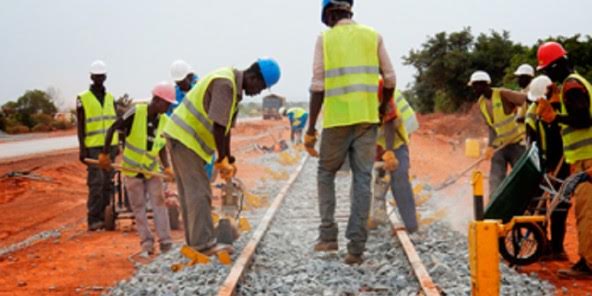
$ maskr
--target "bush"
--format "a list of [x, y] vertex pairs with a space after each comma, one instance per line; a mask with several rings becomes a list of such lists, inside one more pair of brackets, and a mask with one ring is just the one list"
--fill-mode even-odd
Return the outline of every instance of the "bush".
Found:
[[49, 126], [54, 120], [52, 116], [47, 114], [39, 113], [31, 116], [32, 119], [35, 124], [35, 126], [40, 124]]
[[6, 130], [7, 133], [12, 134], [20, 134], [27, 133], [30, 131], [28, 127], [24, 125], [20, 124], [15, 124], [17, 125], [7, 125]]
[[47, 132], [52, 131], [52, 127], [50, 125], [42, 123], [40, 123], [36, 125], [30, 130], [33, 132]]
[[56, 130], [64, 130], [72, 128], [74, 126], [73, 123], [63, 120], [56, 120], [51, 123], [51, 127]]

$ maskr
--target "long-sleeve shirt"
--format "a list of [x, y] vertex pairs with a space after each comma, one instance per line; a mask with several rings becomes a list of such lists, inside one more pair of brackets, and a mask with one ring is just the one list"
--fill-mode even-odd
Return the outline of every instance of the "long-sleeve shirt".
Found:
[[[313, 92], [324, 92], [324, 86], [325, 73], [324, 62], [323, 35], [321, 34], [317, 39], [314, 53], [313, 72], [313, 76], [310, 91]], [[378, 35], [378, 54], [380, 70], [384, 80], [384, 88], [396, 88], [396, 75], [389, 56], [386, 50], [382, 36]], [[335, 26], [356, 24], [352, 19], [342, 19]]]

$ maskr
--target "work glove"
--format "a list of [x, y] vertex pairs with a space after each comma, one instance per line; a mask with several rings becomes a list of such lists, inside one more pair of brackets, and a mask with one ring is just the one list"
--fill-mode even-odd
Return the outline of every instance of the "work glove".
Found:
[[308, 154], [313, 157], [319, 157], [319, 153], [315, 149], [315, 145], [317, 141], [317, 135], [316, 133], [312, 134], [312, 135], [308, 133], [304, 135], [304, 147]]
[[98, 165], [101, 169], [106, 170], [110, 170], [112, 169], [110, 156], [109, 155], [108, 153], [100, 153], [98, 157]]
[[537, 104], [537, 108], [536, 111], [537, 115], [541, 118], [541, 120], [547, 123], [552, 123], [555, 119], [557, 114], [556, 113], [550, 102], [546, 100], [539, 100]]
[[492, 146], [488, 146], [485, 150], [484, 155], [485, 160], [489, 160], [488, 161], [492, 159], [495, 152], [495, 150]]
[[382, 154], [382, 159], [384, 162], [384, 169], [389, 172], [393, 172], [398, 168], [399, 164], [399, 162], [395, 155], [395, 154], [392, 150], [388, 150]]
[[171, 181], [175, 181], [175, 175], [171, 167], [169, 166], [170, 167], [166, 167], [163, 172], [169, 178], [167, 179]]
[[180, 205], [177, 198], [174, 196], [168, 196], [170, 197], [166, 197], [164, 201], [164, 205], [168, 208], [180, 208]]
[[218, 170], [220, 177], [226, 181], [229, 181], [236, 173], [236, 167], [235, 165], [230, 163], [228, 157], [225, 157], [225, 158], [218, 162], [216, 162], [214, 166], [216, 170]]

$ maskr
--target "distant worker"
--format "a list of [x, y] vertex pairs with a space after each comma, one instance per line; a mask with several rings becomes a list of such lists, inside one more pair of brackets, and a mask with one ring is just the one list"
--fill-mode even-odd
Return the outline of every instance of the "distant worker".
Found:
[[[562, 127], [563, 148], [565, 160], [570, 164], [572, 173], [587, 172], [592, 176], [592, 85], [582, 76], [575, 72], [571, 63], [567, 56], [567, 52], [562, 45], [556, 42], [546, 42], [538, 48], [538, 69], [543, 71], [553, 82], [561, 85], [561, 89], [553, 88], [553, 94], [549, 100], [538, 100], [537, 115], [544, 121], [548, 123], [557, 123]], [[580, 260], [569, 269], [559, 271], [559, 276], [578, 278], [592, 278], [592, 199], [592, 181], [588, 177], [588, 181], [578, 184], [574, 193], [576, 222], [578, 233], [578, 244]], [[558, 101], [561, 105], [560, 111], [556, 112], [552, 104]]]
[[176, 107], [181, 104], [185, 96], [198, 81], [198, 76], [194, 72], [192, 68], [188, 63], [183, 60], [177, 60], [172, 63], [170, 71], [171, 71], [171, 77], [175, 82], [176, 86], [175, 88], [176, 96], [176, 100], [177, 104], [171, 104], [169, 108], [166, 113], [169, 117]]
[[[550, 91], [553, 83], [549, 77], [542, 75], [533, 79], [529, 88], [528, 98], [531, 102], [526, 114], [526, 137], [528, 146], [536, 144], [540, 154], [541, 163], [546, 173], [563, 180], [570, 176], [570, 166], [564, 161], [563, 154], [563, 147], [561, 133], [561, 129], [558, 123], [546, 123], [539, 118], [536, 113], [537, 105], [536, 101], [550, 99], [552, 95]], [[566, 226], [567, 216], [570, 205], [568, 202], [561, 202], [551, 214], [551, 223], [550, 227], [551, 243], [551, 248], [547, 250], [543, 260], [555, 260], [562, 261], [569, 260], [563, 246], [566, 232]], [[551, 103], [555, 110], [560, 111], [561, 105], [558, 100]]]
[[[407, 232], [412, 233], [418, 230], [415, 200], [409, 176], [410, 163], [409, 150], [410, 139], [406, 123], [413, 119], [415, 112], [411, 107], [403, 96], [400, 91], [396, 90], [394, 96], [389, 99], [387, 112], [383, 119], [383, 123], [378, 132], [377, 147], [377, 153], [376, 160], [384, 162], [384, 170], [390, 174], [390, 186], [392, 194], [397, 204], [397, 208], [405, 226]], [[382, 97], [382, 79], [379, 90], [379, 97]]]
[[[149, 104], [143, 103], [136, 104], [110, 127], [106, 136], [107, 143], [118, 131], [125, 135], [125, 146], [123, 154], [123, 167], [153, 172], [162, 172], [157, 158], [159, 157], [166, 175], [174, 177], [165, 148], [165, 140], [162, 133], [167, 118], [164, 114], [171, 104], [176, 104], [173, 83], [162, 82], [155, 86], [152, 92], [152, 98]], [[168, 211], [165, 205], [165, 200], [163, 188], [163, 179], [145, 174], [124, 171], [124, 184], [134, 216], [136, 225], [141, 241], [142, 251], [147, 255], [154, 255], [154, 239], [149, 228], [146, 210], [146, 205], [150, 203], [159, 240], [160, 252], [165, 253], [171, 249], [172, 245], [170, 230]], [[111, 170], [111, 160], [109, 156], [109, 145], [105, 144], [99, 158], [99, 166], [105, 170]]]
[[210, 255], [232, 247], [218, 244], [211, 215], [212, 197], [210, 182], [204, 167], [205, 164], [211, 161], [217, 151], [216, 168], [223, 179], [228, 180], [236, 173], [235, 160], [231, 153], [231, 128], [237, 117], [238, 105], [244, 93], [249, 96], [254, 96], [277, 83], [280, 77], [280, 67], [274, 59], [262, 58], [250, 66], [247, 70], [241, 71], [231, 68], [223, 68], [206, 75], [187, 95], [184, 103], [175, 109], [164, 129], [175, 173], [184, 224], [186, 244], [200, 252]]
[[[86, 158], [97, 159], [103, 148], [107, 143], [109, 156], [112, 162], [118, 153], [118, 138], [116, 134], [109, 142], [105, 143], [105, 136], [108, 130], [117, 118], [114, 96], [105, 90], [104, 83], [107, 78], [106, 64], [102, 61], [98, 60], [92, 63], [90, 69], [90, 78], [92, 82], [90, 89], [79, 94], [76, 100], [77, 124], [77, 132], [79, 144], [79, 160], [84, 163]], [[114, 193], [112, 181], [113, 171], [104, 171], [96, 165], [87, 165], [88, 174], [87, 181], [88, 188], [87, 215], [88, 230], [93, 231], [104, 229], [104, 211]]]
[[305, 109], [298, 107], [291, 108], [287, 109], [284, 107], [279, 108], [279, 113], [284, 116], [287, 116], [289, 120], [291, 129], [290, 138], [292, 143], [302, 143], [302, 135], [308, 119], [308, 113]]
[[[535, 73], [534, 69], [531, 65], [527, 64], [521, 64], [514, 73], [517, 83], [520, 88], [520, 92], [527, 94], [529, 89], [529, 85], [534, 77]], [[525, 104], [517, 109], [516, 122], [523, 124], [525, 121], [525, 115], [528, 108], [528, 102], [525, 102]]]
[[[526, 94], [500, 88], [491, 88], [491, 77], [485, 71], [476, 71], [472, 75], [468, 84], [479, 98], [479, 104], [482, 115], [489, 128], [489, 138], [488, 147], [485, 153], [485, 157], [491, 161], [489, 181], [489, 197], [493, 194], [497, 188], [506, 177], [508, 164], [513, 167], [525, 151], [525, 147], [521, 143], [524, 138], [523, 129], [514, 119], [514, 115], [517, 107], [523, 106], [526, 100]], [[494, 153], [496, 148], [500, 148], [500, 150]]]
[[395, 88], [395, 74], [382, 38], [374, 29], [355, 23], [352, 19], [353, 0], [322, 0], [322, 22], [330, 28], [318, 37], [315, 50], [310, 103], [310, 120], [304, 140], [305, 148], [310, 155], [318, 157], [319, 153], [314, 149], [317, 139], [316, 122], [321, 109], [323, 107], [323, 126], [318, 173], [318, 195], [321, 220], [319, 239], [314, 248], [315, 251], [338, 251], [338, 229], [334, 214], [336, 205], [335, 186], [336, 173], [348, 157], [353, 175], [353, 183], [350, 212], [346, 235], [349, 240], [347, 248], [348, 253], [344, 260], [346, 264], [361, 264], [367, 238], [367, 226], [371, 195], [371, 180], [376, 146], [377, 126], [386, 110], [388, 100], [382, 100], [380, 105], [377, 96], [380, 72], [384, 77], [383, 98], [391, 98]]

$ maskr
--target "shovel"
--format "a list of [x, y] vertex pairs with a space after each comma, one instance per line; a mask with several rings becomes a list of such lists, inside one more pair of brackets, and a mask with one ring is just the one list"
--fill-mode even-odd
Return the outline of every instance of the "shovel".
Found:
[[[171, 180], [171, 177], [165, 174], [154, 172], [139, 169], [131, 168], [125, 168], [122, 166], [118, 164], [112, 164], [111, 166], [116, 170], [122, 172], [126, 172], [139, 173], [144, 175], [148, 175], [162, 178], [165, 180]], [[98, 160], [93, 159], [89, 158], [85, 158], [85, 163], [89, 165], [97, 165], [99, 164]]]
[[[468, 167], [466, 169], [459, 173], [449, 177], [443, 182], [433, 187], [434, 190], [437, 191], [441, 190], [450, 186], [457, 182], [460, 178], [473, 169], [479, 165], [484, 161], [488, 159], [486, 157], [482, 157], [473, 163]], [[524, 133], [520, 133], [520, 134], [507, 143], [503, 145], [498, 147], [494, 150], [494, 154], [508, 146], [512, 144], [513, 144], [514, 140], [524, 135]]]

